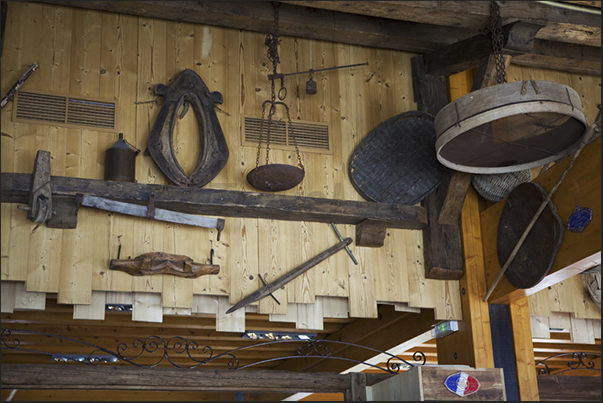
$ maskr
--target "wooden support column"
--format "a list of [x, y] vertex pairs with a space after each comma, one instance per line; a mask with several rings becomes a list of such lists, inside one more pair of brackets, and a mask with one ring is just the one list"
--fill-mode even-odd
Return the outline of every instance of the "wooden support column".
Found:
[[515, 302], [509, 304], [513, 336], [515, 353], [516, 368], [518, 383], [519, 399], [522, 401], [539, 401], [539, 393], [535, 363], [535, 359], [530, 320], [530, 315], [527, 296]]
[[475, 368], [494, 368], [493, 348], [492, 344], [488, 304], [481, 300], [486, 291], [479, 210], [479, 202], [477, 193], [471, 188], [468, 192], [461, 211], [461, 223], [465, 261], [465, 272], [460, 281], [462, 310], [464, 319], [459, 322], [459, 331], [437, 340], [438, 365], [468, 365]]
[[[448, 172], [444, 177], [437, 190], [432, 193], [422, 202], [427, 211], [428, 225], [423, 231], [425, 278], [451, 280], [460, 279], [463, 274], [462, 248], [461, 244], [460, 229], [457, 222], [440, 223], [439, 218], [441, 209], [444, 202], [449, 185], [449, 181], [452, 176], [452, 172]], [[412, 58], [413, 84], [414, 97], [420, 111], [426, 112], [435, 116], [439, 110], [448, 103], [448, 97], [445, 77], [426, 75], [423, 56], [419, 55]]]
[[358, 373], [350, 373], [350, 388], [344, 392], [344, 401], [367, 401], [367, 394], [366, 390], [367, 382], [367, 374], [360, 372]]

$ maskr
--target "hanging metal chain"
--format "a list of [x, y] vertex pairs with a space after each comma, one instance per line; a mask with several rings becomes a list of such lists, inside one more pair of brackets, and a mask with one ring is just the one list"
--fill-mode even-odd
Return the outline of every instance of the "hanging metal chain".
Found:
[[[267, 35], [265, 39], [265, 44], [267, 47], [267, 54], [268, 60], [272, 62], [273, 68], [273, 74], [276, 74], [276, 69], [278, 64], [280, 64], [280, 58], [278, 52], [278, 46], [280, 43], [280, 39], [278, 30], [279, 28], [279, 10], [280, 4], [276, 3], [273, 3], [274, 9], [274, 29], [273, 33]], [[274, 90], [273, 95], [274, 97]]]
[[[280, 104], [284, 106], [287, 116], [289, 131], [293, 141], [297, 158], [302, 170], [304, 169], [299, 150], [293, 130], [289, 109], [285, 103], [276, 101], [277, 97], [275, 86], [275, 77], [277, 77], [277, 67], [280, 62], [280, 57], [278, 53], [278, 47], [280, 43], [279, 28], [279, 11], [280, 3], [273, 1], [274, 13], [274, 31], [266, 35], [265, 42], [267, 49], [267, 55], [268, 59], [272, 64], [271, 93], [271, 99], [263, 103], [258, 147], [256, 159], [256, 169], [259, 165], [259, 161], [261, 150], [262, 135], [264, 130], [266, 116], [266, 105], [271, 104], [268, 113], [266, 136], [266, 166], [269, 162], [270, 138], [270, 133], [273, 122], [273, 116], [276, 112], [276, 105]], [[283, 101], [287, 93], [282, 75], [280, 75], [281, 79], [281, 86], [278, 93], [278, 100]]]
[[293, 139], [295, 149], [298, 161], [299, 164], [303, 172], [304, 170], [305, 172], [305, 168], [302, 162], [298, 146], [296, 140], [296, 138], [293, 132], [293, 127], [290, 115], [289, 109], [287, 107], [286, 110], [288, 121], [289, 128], [291, 135]]
[[502, 53], [502, 50], [504, 46], [504, 36], [502, 30], [502, 20], [499, 7], [496, 1], [490, 1], [490, 17], [488, 29], [490, 32], [492, 44], [492, 53], [495, 58], [495, 79], [497, 84], [502, 84], [507, 82], [506, 75], [505, 59]]
[[264, 128], [265, 114], [265, 106], [263, 106], [262, 111], [262, 116], [261, 120], [259, 137], [258, 144], [256, 160], [256, 169], [259, 165], [259, 161], [261, 150], [262, 136]]
[[270, 134], [273, 123], [273, 115], [274, 115], [276, 111], [276, 107], [274, 101], [270, 104], [270, 108], [268, 114], [267, 134], [266, 147], [266, 165], [270, 164], [269, 163], [270, 140]]

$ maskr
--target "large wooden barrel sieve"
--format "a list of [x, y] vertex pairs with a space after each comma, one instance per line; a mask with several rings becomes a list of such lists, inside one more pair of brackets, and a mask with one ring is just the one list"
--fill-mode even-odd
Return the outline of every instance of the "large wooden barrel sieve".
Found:
[[577, 148], [588, 124], [582, 109], [580, 98], [576, 91], [565, 85], [553, 82], [530, 80], [497, 85], [478, 90], [461, 97], [442, 108], [435, 118], [437, 160], [444, 165], [452, 169], [468, 173], [493, 174], [512, 172], [533, 168], [556, 161], [569, 155]]

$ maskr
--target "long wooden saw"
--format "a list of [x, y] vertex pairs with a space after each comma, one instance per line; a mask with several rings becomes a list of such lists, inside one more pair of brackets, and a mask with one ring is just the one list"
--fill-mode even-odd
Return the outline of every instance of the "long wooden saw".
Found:
[[224, 228], [225, 220], [221, 218], [214, 218], [184, 213], [154, 207], [154, 193], [149, 194], [149, 205], [146, 206], [117, 201], [100, 197], [80, 194], [76, 194], [76, 204], [79, 206], [91, 207], [113, 212], [163, 221], [181, 224], [210, 228], [214, 228], [218, 229], [217, 238], [219, 241], [221, 232]]

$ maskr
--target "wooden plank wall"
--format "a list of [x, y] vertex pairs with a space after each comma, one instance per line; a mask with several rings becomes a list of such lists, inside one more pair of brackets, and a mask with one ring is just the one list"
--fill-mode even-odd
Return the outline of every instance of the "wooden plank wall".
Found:
[[[1, 92], [5, 93], [33, 61], [41, 66], [28, 80], [23, 89], [96, 97], [119, 101], [116, 133], [12, 122], [13, 102], [2, 110], [2, 172], [31, 173], [37, 149], [50, 150], [52, 175], [104, 179], [104, 154], [122, 132], [126, 140], [143, 151], [160, 107], [153, 90], [158, 83], [169, 85], [184, 68], [196, 71], [212, 91], [220, 91], [225, 99], [217, 114], [231, 153], [225, 168], [205, 187], [254, 192], [244, 177], [255, 165], [256, 147], [242, 147], [243, 115], [261, 116], [261, 104], [270, 97], [269, 68], [263, 34], [229, 29], [26, 2], [9, 2], [2, 62]], [[76, 317], [100, 318], [110, 295], [122, 295], [134, 305], [133, 319], [160, 322], [163, 314], [187, 314], [204, 311], [213, 312], [225, 331], [244, 328], [244, 314], [234, 319], [223, 316], [227, 307], [261, 286], [258, 273], [270, 281], [339, 241], [329, 224], [258, 219], [228, 218], [219, 242], [215, 230], [156, 222], [81, 208], [77, 230], [36, 228], [14, 204], [2, 204], [2, 251], [1, 268], [3, 312], [13, 309], [3, 296], [17, 293], [35, 296], [56, 292], [59, 303], [75, 305]], [[285, 78], [292, 119], [327, 123], [332, 134], [332, 154], [301, 152], [307, 175], [300, 185], [283, 194], [362, 201], [347, 177], [347, 163], [352, 151], [373, 128], [394, 115], [417, 108], [412, 98], [411, 54], [282, 36], [280, 70], [284, 73], [367, 62], [368, 66], [314, 73], [319, 92], [312, 96], [305, 94], [306, 74]], [[377, 317], [377, 303], [395, 304], [400, 311], [434, 307], [436, 319], [461, 319], [458, 282], [424, 279], [421, 231], [389, 229], [382, 248], [351, 247], [360, 264], [356, 266], [344, 252], [335, 255], [274, 294], [282, 303], [278, 305], [268, 297], [248, 309], [273, 315], [273, 320], [297, 321], [299, 328], [321, 328], [323, 317]], [[139, 278], [108, 270], [109, 259], [115, 258], [121, 244], [121, 258], [153, 251], [184, 254], [199, 262], [208, 262], [212, 248], [220, 274], [191, 280], [162, 275]], [[198, 130], [191, 111], [177, 124], [173, 146], [184, 171], [190, 173], [197, 162]], [[150, 157], [140, 154], [136, 160], [136, 179], [139, 183], [170, 184]], [[295, 153], [272, 150], [270, 163], [296, 162]], [[355, 238], [355, 226], [338, 225], [341, 236]]]

